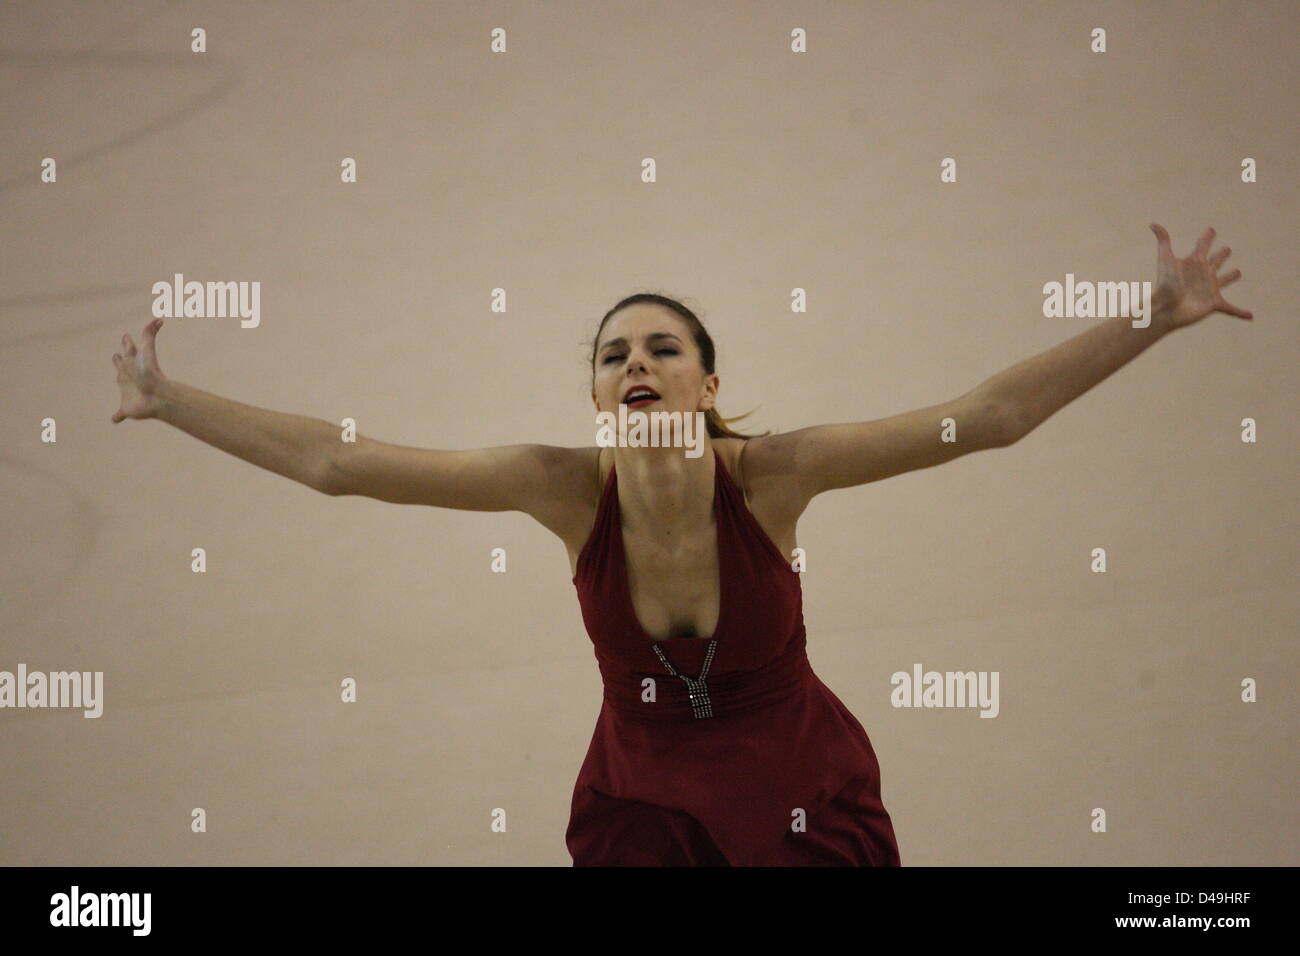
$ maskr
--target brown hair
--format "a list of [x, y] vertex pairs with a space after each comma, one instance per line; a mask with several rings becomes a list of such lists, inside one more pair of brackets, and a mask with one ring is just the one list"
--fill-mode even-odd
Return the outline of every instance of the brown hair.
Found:
[[[702, 366], [707, 374], [715, 374], [715, 350], [714, 343], [698, 317], [683, 304], [671, 298], [653, 293], [638, 293], [625, 298], [608, 311], [602, 319], [592, 343], [591, 368], [594, 382], [596, 351], [596, 346], [605, 325], [614, 314], [625, 307], [639, 303], [653, 303], [669, 308], [687, 323], [700, 353]], [[748, 417], [749, 413], [729, 419], [723, 418], [715, 407], [704, 411], [708, 434], [712, 438], [735, 438], [748, 439], [760, 436], [742, 434], [731, 429], [728, 424]], [[762, 432], [765, 436], [771, 432]]]

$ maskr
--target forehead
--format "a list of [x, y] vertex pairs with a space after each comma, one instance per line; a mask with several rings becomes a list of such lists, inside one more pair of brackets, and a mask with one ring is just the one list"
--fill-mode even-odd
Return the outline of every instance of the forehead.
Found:
[[621, 310], [607, 321], [601, 333], [599, 347], [603, 347], [613, 339], [620, 338], [631, 340], [652, 336], [658, 333], [667, 333], [675, 336], [685, 344], [690, 337], [685, 321], [670, 309], [653, 303], [637, 303]]

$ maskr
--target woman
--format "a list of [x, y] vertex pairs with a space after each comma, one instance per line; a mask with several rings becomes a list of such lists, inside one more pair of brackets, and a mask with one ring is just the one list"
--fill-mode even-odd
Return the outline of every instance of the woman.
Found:
[[[532, 444], [459, 451], [400, 447], [364, 438], [345, 444], [329, 422], [253, 408], [174, 382], [162, 374], [156, 359], [157, 319], [145, 326], [142, 351], [124, 334], [122, 353], [113, 356], [123, 397], [112, 420], [160, 418], [229, 453], [330, 494], [471, 510], [526, 512], [565, 541], [583, 616], [605, 686], [600, 716], [574, 791], [566, 840], [575, 865], [899, 865], [900, 859], [890, 818], [881, 801], [878, 763], [864, 728], [808, 667], [795, 536], [797, 520], [813, 496], [945, 462], [972, 451], [1008, 446], [1169, 332], [1216, 312], [1254, 318], [1224, 301], [1220, 290], [1241, 274], [1215, 275], [1231, 250], [1209, 253], [1214, 231], [1209, 228], [1186, 260], [1174, 257], [1166, 230], [1152, 224], [1158, 243], [1158, 275], [1149, 326], [1136, 329], [1128, 317], [1113, 318], [990, 379], [953, 401], [878, 421], [815, 426], [784, 434], [750, 437], [732, 431], [718, 413], [713, 343], [693, 313], [673, 300], [643, 293], [620, 302], [600, 323], [592, 356], [592, 399], [597, 411], [703, 412], [708, 426], [705, 454], [694, 458], [673, 447], [557, 447]], [[957, 441], [942, 441], [946, 418], [955, 422]]]

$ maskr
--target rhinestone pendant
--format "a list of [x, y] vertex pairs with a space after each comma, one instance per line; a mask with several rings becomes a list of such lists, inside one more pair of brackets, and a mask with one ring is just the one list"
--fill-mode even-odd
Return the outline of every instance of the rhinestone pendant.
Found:
[[694, 678], [678, 673], [667, 659], [657, 642], [653, 646], [654, 652], [673, 676], [677, 676], [687, 684], [689, 698], [694, 718], [712, 718], [714, 714], [708, 688], [705, 679], [716, 648], [716, 640], [711, 640], [708, 647], [706, 658], [699, 677]]
[[702, 679], [684, 678], [687, 685], [694, 718], [705, 718], [713, 716], [712, 703], [710, 699], [706, 682]]

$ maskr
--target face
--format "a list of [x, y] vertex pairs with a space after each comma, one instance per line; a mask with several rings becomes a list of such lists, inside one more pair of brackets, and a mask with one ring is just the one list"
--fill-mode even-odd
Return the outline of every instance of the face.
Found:
[[616, 412], [631, 387], [643, 385], [658, 393], [659, 399], [648, 403], [629, 404], [629, 410], [694, 412], [707, 410], [713, 407], [719, 385], [718, 375], [704, 372], [700, 354], [686, 322], [669, 308], [652, 303], [637, 303], [621, 310], [606, 322], [597, 345], [592, 397], [597, 411]]

